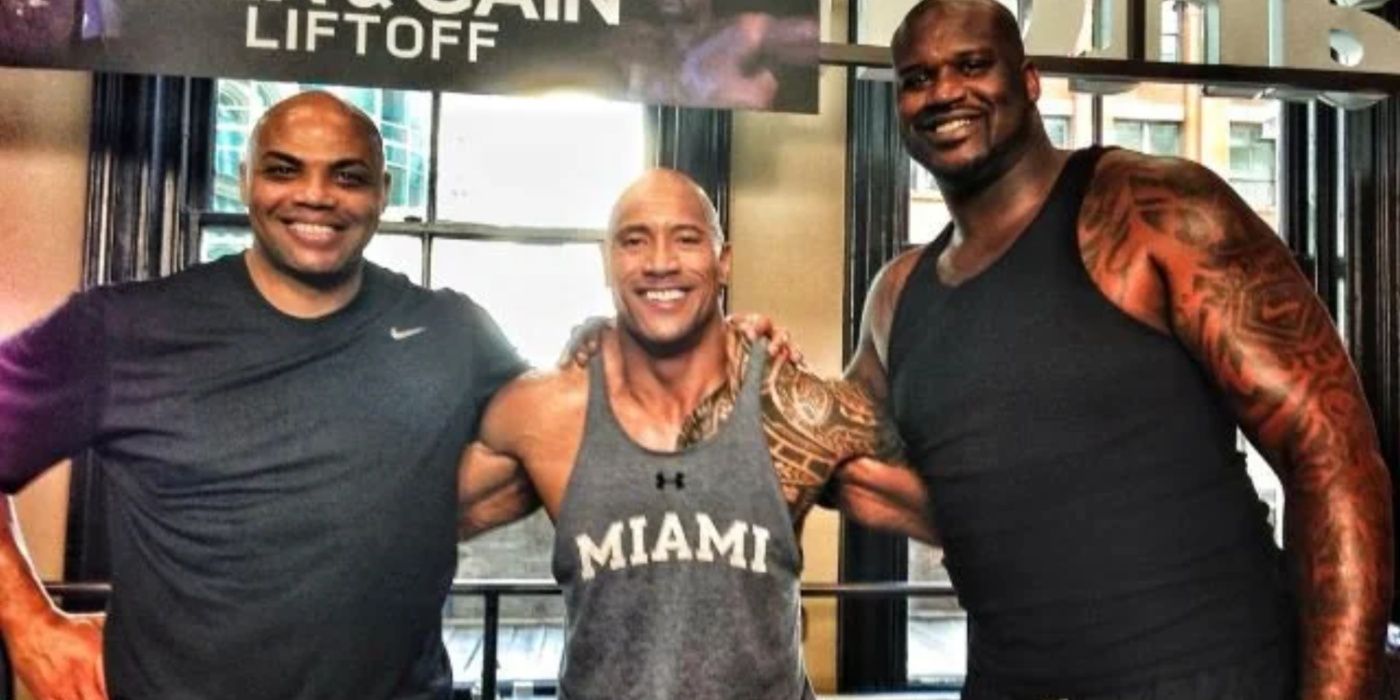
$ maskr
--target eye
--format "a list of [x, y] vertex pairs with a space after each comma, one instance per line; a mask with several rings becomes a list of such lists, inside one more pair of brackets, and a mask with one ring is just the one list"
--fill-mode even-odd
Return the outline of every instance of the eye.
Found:
[[706, 237], [703, 233], [696, 231], [685, 231], [678, 234], [676, 238], [677, 242], [683, 245], [691, 246], [704, 244]]
[[261, 174], [267, 177], [275, 179], [284, 179], [289, 178], [295, 175], [297, 171], [293, 166], [283, 163], [271, 163], [264, 165], [261, 169]]
[[966, 75], [975, 75], [987, 71], [991, 66], [993, 61], [983, 58], [976, 58], [974, 59], [968, 59], [960, 62], [959, 67], [960, 71]]
[[370, 183], [370, 177], [368, 173], [357, 170], [346, 170], [336, 172], [336, 179], [337, 183], [347, 187], [359, 187], [364, 186]]
[[930, 83], [930, 74], [926, 71], [920, 71], [910, 72], [903, 75], [900, 80], [900, 88], [906, 90], [915, 89], [926, 86]]

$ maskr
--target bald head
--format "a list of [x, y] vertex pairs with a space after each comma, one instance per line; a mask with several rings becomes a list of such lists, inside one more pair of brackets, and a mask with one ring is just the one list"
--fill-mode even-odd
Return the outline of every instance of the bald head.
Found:
[[664, 168], [655, 168], [645, 172], [624, 190], [612, 209], [609, 230], [615, 234], [626, 228], [629, 221], [642, 217], [660, 214], [688, 218], [704, 222], [716, 246], [721, 245], [724, 237], [717, 210], [704, 190], [688, 176], [678, 171]]
[[1025, 52], [1024, 44], [1017, 19], [1009, 9], [996, 0], [922, 0], [908, 12], [892, 37], [891, 48], [897, 57], [908, 48], [910, 41], [935, 23], [941, 17], [954, 13], [972, 13], [982, 15], [993, 29], [1002, 50], [1014, 65], [1024, 60]]
[[245, 160], [250, 162], [259, 151], [263, 132], [269, 124], [291, 123], [300, 120], [311, 124], [322, 119], [346, 118], [354, 127], [353, 132], [364, 139], [377, 159], [376, 167], [382, 170], [384, 162], [382, 137], [377, 126], [371, 118], [361, 110], [329, 92], [314, 90], [300, 93], [284, 99], [270, 107], [258, 120], [250, 133]]

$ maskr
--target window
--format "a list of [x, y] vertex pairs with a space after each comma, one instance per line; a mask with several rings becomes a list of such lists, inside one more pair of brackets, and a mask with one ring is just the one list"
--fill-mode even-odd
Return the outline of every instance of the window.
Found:
[[1181, 156], [1181, 126], [1180, 122], [1148, 121], [1129, 119], [1118, 119], [1113, 121], [1113, 127], [1107, 143], [1154, 155]]
[[[317, 86], [331, 91], [363, 109], [381, 128], [392, 183], [389, 206], [379, 231], [366, 249], [366, 258], [433, 288], [449, 287], [467, 294], [489, 311], [523, 356], [538, 367], [552, 364], [573, 325], [588, 316], [612, 314], [611, 296], [604, 284], [600, 245], [611, 201], [647, 164], [645, 107], [576, 95], [518, 98]], [[218, 82], [215, 134], [215, 181], [199, 242], [201, 261], [243, 251], [253, 240], [238, 193], [238, 167], [254, 123], [271, 104], [308, 86], [223, 80]], [[502, 599], [498, 678], [507, 685], [514, 681], [554, 682], [562, 649], [563, 605], [557, 596]], [[549, 578], [553, 528], [542, 512], [530, 519], [460, 545], [459, 578]], [[482, 601], [464, 596], [448, 601], [444, 632], [458, 685], [479, 683]], [[435, 139], [437, 172], [431, 172]]]
[[1229, 181], [1239, 194], [1255, 209], [1272, 209], [1276, 206], [1277, 186], [1277, 148], [1276, 143], [1277, 119], [1270, 123], [1231, 123], [1229, 135]]
[[1166, 62], [1174, 62], [1182, 60], [1181, 44], [1182, 38], [1181, 28], [1182, 18], [1186, 3], [1182, 0], [1165, 0], [1161, 5], [1161, 21], [1160, 60]]

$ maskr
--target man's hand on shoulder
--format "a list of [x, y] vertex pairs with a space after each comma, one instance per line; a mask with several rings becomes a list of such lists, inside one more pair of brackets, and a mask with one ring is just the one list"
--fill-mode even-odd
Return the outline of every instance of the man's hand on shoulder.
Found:
[[13, 667], [22, 684], [39, 700], [106, 700], [106, 691], [102, 644], [104, 617], [92, 615], [71, 615], [53, 610], [10, 635], [6, 641]]

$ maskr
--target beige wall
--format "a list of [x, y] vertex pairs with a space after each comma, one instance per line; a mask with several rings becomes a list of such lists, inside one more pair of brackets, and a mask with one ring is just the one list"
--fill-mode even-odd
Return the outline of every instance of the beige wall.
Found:
[[[0, 337], [7, 337], [58, 305], [80, 282], [85, 204], [90, 92], [90, 75], [83, 73], [0, 69], [0, 208]], [[61, 579], [68, 490], [68, 470], [65, 464], [30, 484], [17, 498], [17, 510], [32, 556], [42, 579]]]
[[[762, 311], [790, 330], [813, 368], [821, 374], [836, 375], [841, 368], [845, 241], [846, 69], [823, 67], [819, 115], [736, 113], [732, 155], [730, 229], [734, 258], [730, 303], [732, 311]], [[833, 599], [806, 601], [807, 667], [818, 691], [835, 690], [836, 617]], [[809, 517], [804, 533], [805, 581], [836, 581], [840, 520], [830, 511], [817, 510]], [[825, 11], [824, 33], [827, 41], [845, 41], [846, 2], [835, 0]]]

